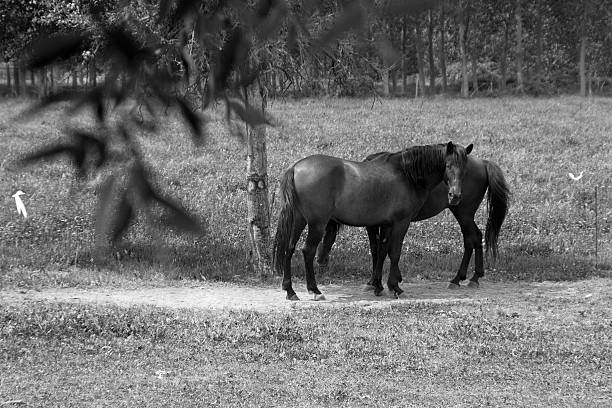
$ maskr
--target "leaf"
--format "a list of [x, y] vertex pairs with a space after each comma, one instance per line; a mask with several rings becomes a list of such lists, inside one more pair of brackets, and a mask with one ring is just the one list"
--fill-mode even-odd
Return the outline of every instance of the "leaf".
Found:
[[78, 163], [83, 161], [84, 154], [81, 154], [78, 150], [74, 145], [58, 143], [59, 144], [50, 145], [46, 147], [37, 150], [31, 153], [24, 155], [20, 160], [22, 163], [27, 164], [40, 160], [42, 160], [65, 154], [69, 156], [72, 160]]
[[194, 74], [196, 70], [195, 69], [195, 64], [192, 57], [189, 53], [186, 46], [181, 48], [180, 53], [181, 57], [181, 61], [184, 67], [185, 71], [185, 77], [188, 84], [191, 82], [191, 78]]
[[182, 230], [197, 233], [203, 232], [203, 226], [198, 218], [190, 214], [177, 202], [169, 198], [160, 196], [154, 192], [153, 199], [164, 208], [168, 212], [168, 216], [161, 220], [169, 226], [173, 226]]
[[231, 73], [235, 66], [240, 66], [246, 59], [250, 47], [244, 37], [242, 30], [239, 28], [235, 28], [220, 52], [216, 66], [214, 78], [214, 86], [217, 91], [224, 90], [227, 86], [227, 81]]
[[99, 168], [106, 162], [107, 156], [107, 146], [106, 141], [102, 140], [96, 135], [92, 133], [80, 130], [72, 130], [70, 133], [76, 141], [77, 146], [82, 146], [81, 148], [84, 152], [84, 154], [87, 154], [93, 150], [93, 153], [98, 156], [94, 162], [94, 165]]
[[43, 97], [40, 101], [29, 108], [22, 112], [20, 116], [28, 117], [37, 114], [42, 110], [51, 105], [62, 102], [73, 100], [82, 94], [78, 91], [66, 90], [61, 90], [63, 91], [55, 92]]
[[90, 38], [88, 33], [81, 31], [73, 31], [54, 35], [50, 37], [49, 36], [41, 37], [32, 43], [31, 50], [31, 56], [26, 64], [28, 69], [35, 69], [45, 66], [58, 59], [66, 59], [77, 53], [81, 52]]
[[122, 59], [129, 71], [136, 71], [143, 60], [152, 58], [154, 54], [152, 50], [140, 44], [137, 38], [125, 28], [116, 26], [107, 30], [105, 33], [108, 49]]
[[245, 122], [250, 125], [254, 127], [260, 125], [265, 124], [269, 125], [270, 123], [262, 112], [248, 104], [243, 104], [243, 102], [237, 99], [233, 98], [229, 98], [227, 102], [232, 111], [233, 111]]
[[180, 109], [182, 115], [189, 125], [195, 143], [201, 143], [203, 140], [204, 130], [204, 122], [203, 118], [194, 111], [188, 103], [184, 98], [176, 97], [176, 102]]
[[112, 216], [108, 221], [111, 242], [117, 242], [123, 235], [127, 229], [131, 221], [135, 214], [134, 208], [127, 198], [127, 191], [124, 191], [113, 211]]
[[135, 211], [128, 198], [128, 190], [117, 188], [122, 178], [112, 175], [103, 182], [98, 191], [98, 201], [96, 210], [95, 225], [95, 230], [97, 245], [102, 245], [106, 246], [109, 242], [115, 243], [124, 234], [135, 214]]

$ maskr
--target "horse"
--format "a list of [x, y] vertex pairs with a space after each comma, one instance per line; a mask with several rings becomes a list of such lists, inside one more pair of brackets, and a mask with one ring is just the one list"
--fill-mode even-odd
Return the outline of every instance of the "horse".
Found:
[[[450, 205], [447, 200], [449, 188], [444, 182], [440, 183], [432, 189], [418, 213], [411, 221], [415, 222], [428, 219], [435, 216], [447, 208], [451, 211], [460, 226], [464, 243], [464, 253], [457, 273], [448, 285], [449, 289], [460, 288], [460, 282], [467, 279], [467, 270], [473, 253], [475, 252], [474, 274], [468, 283], [468, 287], [479, 288], [479, 279], [484, 276], [482, 240], [483, 236], [474, 219], [475, 213], [481, 204], [486, 192], [488, 214], [484, 239], [486, 254], [495, 259], [498, 253], [498, 237], [509, 208], [510, 191], [501, 168], [491, 161], [478, 159], [472, 155], [467, 158], [464, 178], [462, 182], [462, 200], [456, 205]], [[367, 230], [372, 258], [372, 276], [366, 287], [373, 290], [377, 296], [382, 292], [381, 276], [377, 276], [377, 263], [384, 263], [384, 255], [381, 260], [379, 251], [381, 239], [385, 239], [385, 229], [381, 226], [367, 226]], [[317, 251], [316, 260], [319, 265], [326, 266], [329, 261], [329, 255], [339, 229], [340, 225], [331, 220], [327, 227], [324, 239]], [[366, 157], [363, 161], [388, 161], [393, 153], [379, 152]]]
[[283, 272], [282, 289], [286, 291], [287, 299], [297, 301], [298, 297], [292, 287], [291, 274], [291, 260], [297, 242], [307, 224], [308, 231], [303, 250], [307, 288], [316, 300], [325, 300], [324, 296], [317, 287], [313, 266], [313, 262], [317, 248], [329, 225], [341, 224], [352, 226], [381, 227], [388, 231], [388, 237], [380, 241], [379, 254], [384, 261], [388, 251], [391, 262], [391, 267], [387, 283], [388, 289], [398, 297], [403, 292], [399, 285], [402, 279], [398, 264], [400, 258], [403, 239], [411, 222], [418, 214], [433, 189], [442, 182], [447, 183], [446, 196], [449, 204], [456, 205], [461, 201], [464, 170], [473, 145], [463, 147], [449, 142], [445, 144], [415, 146], [388, 155], [387, 159], [358, 162], [325, 155], [314, 155], [301, 159], [287, 170], [282, 177], [280, 185], [281, 208], [273, 246], [273, 264], [278, 273]]

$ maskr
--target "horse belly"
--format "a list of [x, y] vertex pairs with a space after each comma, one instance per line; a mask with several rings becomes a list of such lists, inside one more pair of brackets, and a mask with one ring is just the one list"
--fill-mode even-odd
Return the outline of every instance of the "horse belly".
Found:
[[388, 191], [379, 191], [376, 188], [374, 191], [360, 194], [351, 194], [338, 198], [334, 206], [332, 217], [337, 221], [347, 225], [356, 226], [369, 226], [389, 224], [396, 220], [403, 219], [407, 217], [413, 216], [414, 209], [415, 205], [407, 205], [411, 200], [403, 194], [392, 194]]

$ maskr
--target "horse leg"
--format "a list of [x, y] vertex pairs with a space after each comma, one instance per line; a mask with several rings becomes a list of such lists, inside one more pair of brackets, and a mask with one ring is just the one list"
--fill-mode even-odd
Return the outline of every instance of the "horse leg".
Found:
[[366, 227], [369, 243], [371, 253], [372, 263], [371, 277], [366, 286], [366, 290], [374, 290], [375, 288], [376, 277], [375, 273], [378, 260], [378, 253], [380, 233], [380, 227], [376, 226], [377, 227]]
[[483, 257], [482, 238], [483, 236], [481, 231], [475, 223], [473, 223], [473, 229], [474, 233], [472, 236], [472, 241], [475, 252], [475, 272], [467, 286], [475, 289], [479, 287], [479, 278], [483, 277], [484, 275]]
[[[459, 269], [455, 277], [449, 283], [449, 289], [455, 289], [460, 286], [460, 282], [467, 279], [467, 271], [474, 249], [476, 249], [476, 269], [479, 270], [478, 262], [480, 259], [480, 268], [482, 268], [482, 233], [478, 228], [474, 221], [473, 215], [460, 216], [454, 212], [453, 213], [460, 225], [464, 242], [464, 252]], [[476, 283], [468, 286], [478, 286], [478, 278], [476, 278]]]
[[285, 265], [283, 267], [283, 274], [282, 289], [286, 291], [288, 300], [297, 301], [299, 299], [292, 287], [291, 274], [291, 259], [295, 250], [295, 247], [300, 236], [306, 225], [306, 221], [301, 214], [297, 213], [296, 212], [294, 221], [293, 230], [290, 239], [290, 243], [285, 261]]
[[400, 259], [403, 241], [410, 223], [409, 221], [404, 221], [393, 226], [389, 238], [389, 249], [390, 267], [389, 276], [387, 281], [387, 285], [391, 293], [393, 293], [398, 299], [403, 292], [398, 283], [402, 281], [401, 272], [399, 268], [399, 259]]
[[375, 240], [370, 239], [371, 246], [375, 248], [375, 255], [373, 255], [373, 269], [371, 281], [374, 288], [374, 293], [376, 296], [380, 296], [384, 289], [382, 285], [382, 272], [385, 260], [387, 256], [389, 248], [389, 240], [390, 228], [386, 226], [382, 226], [371, 230], [372, 234], [377, 230], [378, 230], [374, 236]]
[[304, 248], [302, 249], [305, 264], [306, 276], [306, 284], [309, 293], [314, 294], [314, 300], [324, 300], [325, 298], [318, 289], [315, 278], [313, 263], [317, 247], [317, 246], [323, 237], [325, 232], [326, 224], [320, 223], [308, 224], [308, 232]]
[[318, 246], [316, 255], [315, 259], [318, 265], [322, 267], [328, 266], [329, 262], [329, 254], [335, 241], [339, 227], [339, 224], [334, 221], [329, 221], [326, 227], [325, 234], [322, 242]]

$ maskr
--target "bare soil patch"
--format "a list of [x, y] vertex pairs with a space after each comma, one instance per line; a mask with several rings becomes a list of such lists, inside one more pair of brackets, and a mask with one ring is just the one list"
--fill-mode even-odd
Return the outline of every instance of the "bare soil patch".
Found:
[[365, 307], [387, 307], [393, 304], [416, 302], [444, 303], [451, 302], [477, 302], [493, 298], [499, 300], [539, 298], [592, 298], [607, 302], [612, 301], [612, 278], [597, 278], [582, 281], [568, 282], [543, 282], [537, 283], [515, 282], [491, 283], [485, 282], [477, 289], [463, 287], [453, 290], [447, 289], [447, 282], [418, 281], [406, 282], [401, 286], [405, 291], [403, 299], [395, 299], [385, 291], [382, 296], [377, 297], [371, 292], [364, 291], [364, 286], [331, 284], [319, 287], [325, 295], [327, 300], [315, 302], [302, 285], [296, 286], [296, 290], [301, 301], [293, 302], [285, 300], [285, 293], [279, 287], [256, 287], [222, 283], [207, 283], [190, 287], [172, 287], [129, 289], [107, 288], [47, 288], [39, 290], [0, 290], [0, 303], [18, 303], [30, 301], [41, 301], [110, 304], [123, 306], [144, 305], [172, 308], [278, 311], [315, 306], [330, 307], [346, 305], [359, 305]]

